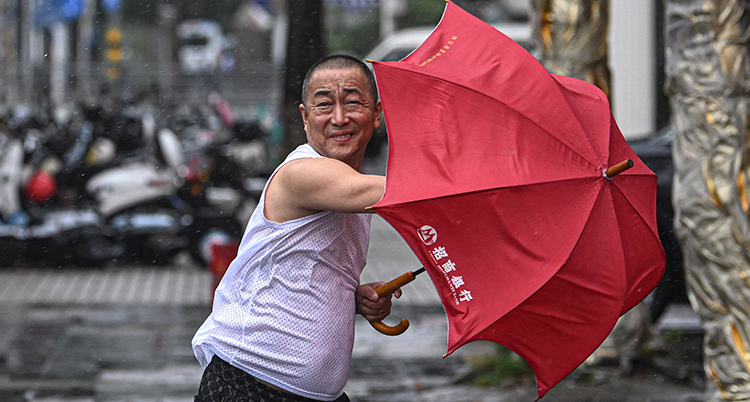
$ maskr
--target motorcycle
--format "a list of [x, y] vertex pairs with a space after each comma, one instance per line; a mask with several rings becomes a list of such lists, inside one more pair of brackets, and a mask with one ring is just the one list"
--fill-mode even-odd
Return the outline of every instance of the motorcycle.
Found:
[[161, 264], [168, 262], [188, 245], [181, 214], [172, 207], [170, 199], [183, 182], [177, 171], [182, 164], [181, 148], [176, 136], [171, 130], [162, 129], [157, 136], [159, 156], [149, 154], [131, 158], [92, 175], [85, 185], [85, 191], [96, 201], [96, 210], [105, 220], [115, 240], [126, 249], [124, 258]]
[[[44, 125], [37, 121], [16, 122], [17, 126], [5, 124], [0, 133], [0, 195], [3, 201], [0, 205], [0, 241], [5, 246], [0, 256], [0, 263], [4, 265], [31, 263], [95, 265], [120, 254], [121, 250], [116, 247], [106, 247], [106, 235], [102, 218], [91, 208], [71, 208], [63, 205], [47, 206], [57, 190], [56, 184], [49, 171], [53, 169], [39, 146], [44, 136], [40, 130]], [[15, 135], [22, 131], [29, 135], [22, 139]]]
[[215, 93], [212, 100], [221, 119], [213, 119], [210, 111], [188, 110], [177, 116], [172, 126], [179, 131], [185, 150], [185, 164], [183, 171], [184, 184], [178, 193], [183, 206], [179, 209], [191, 218], [188, 235], [190, 240], [189, 251], [192, 258], [201, 266], [208, 266], [215, 257], [214, 246], [238, 244], [250, 215], [256, 207], [268, 176], [267, 159], [267, 134], [256, 121], [235, 121], [226, 103], [221, 101]]
[[[15, 131], [20, 138], [5, 145], [0, 167], [3, 193], [14, 194], [6, 199], [21, 200], [8, 203], [8, 211], [3, 211], [0, 235], [17, 249], [38, 251], [12, 254], [58, 264], [100, 265], [108, 261], [123, 259], [145, 262], [165, 263], [188, 245], [181, 216], [170, 204], [169, 199], [182, 184], [177, 169], [183, 162], [179, 141], [170, 130], [162, 130], [156, 135], [150, 135], [141, 128], [149, 125], [133, 118], [127, 119], [120, 114], [104, 115], [99, 111], [85, 114], [83, 121], [64, 130], [19, 125]], [[106, 127], [116, 126], [127, 128], [130, 138], [124, 141]], [[19, 141], [27, 146], [19, 159], [17, 150]], [[142, 133], [144, 138], [135, 142], [133, 132]]]
[[159, 128], [156, 118], [146, 109], [120, 104], [83, 106], [66, 122], [20, 113], [0, 117], [0, 168], [0, 240], [6, 251], [0, 259], [0, 264], [30, 261], [95, 266], [114, 260], [130, 260], [149, 263], [166, 263], [186, 248], [198, 265], [207, 266], [214, 259], [212, 246], [238, 243], [251, 212], [255, 209], [269, 172], [267, 165], [267, 133], [254, 121], [235, 121], [227, 104], [223, 103], [212, 111], [209, 107], [184, 107], [169, 124]]

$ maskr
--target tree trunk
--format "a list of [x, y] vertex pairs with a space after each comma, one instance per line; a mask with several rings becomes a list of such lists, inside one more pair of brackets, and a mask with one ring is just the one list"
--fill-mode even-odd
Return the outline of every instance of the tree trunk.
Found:
[[284, 136], [283, 147], [277, 158], [277, 162], [296, 147], [306, 142], [306, 138], [299, 110], [302, 94], [302, 83], [307, 72], [314, 62], [326, 54], [322, 36], [323, 16], [323, 5], [322, 0], [292, 0], [287, 3], [289, 15], [289, 33], [287, 43], [286, 65], [284, 71], [284, 86], [282, 112]]
[[666, 86], [673, 114], [673, 153], [674, 167], [673, 202], [675, 209], [675, 229], [683, 250], [688, 295], [693, 308], [701, 319], [704, 331], [704, 362], [707, 401], [750, 401], [750, 261], [748, 245], [748, 146], [748, 96], [750, 92], [750, 74], [748, 59], [748, 26], [750, 16], [746, 11], [748, 0], [668, 0], [666, 4]]

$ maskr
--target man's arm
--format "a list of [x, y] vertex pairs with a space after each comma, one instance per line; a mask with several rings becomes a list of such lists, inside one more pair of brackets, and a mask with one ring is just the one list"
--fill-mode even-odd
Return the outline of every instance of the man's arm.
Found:
[[385, 177], [376, 175], [365, 175], [358, 172], [343, 162], [329, 158], [306, 158], [292, 161], [283, 166], [274, 176], [267, 188], [265, 210], [267, 219], [277, 222], [284, 222], [310, 215], [320, 211], [330, 211], [350, 213], [368, 212], [367, 208], [379, 201], [383, 196], [385, 188]]

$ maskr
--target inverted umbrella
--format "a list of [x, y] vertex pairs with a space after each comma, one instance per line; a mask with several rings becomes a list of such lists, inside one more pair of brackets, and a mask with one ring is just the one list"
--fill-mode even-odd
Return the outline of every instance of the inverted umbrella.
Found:
[[[449, 321], [448, 354], [470, 341], [487, 340], [503, 344], [525, 359], [535, 372], [540, 397], [578, 366], [602, 343], [621, 315], [633, 307], [653, 289], [662, 275], [666, 258], [657, 234], [655, 213], [656, 177], [627, 145], [612, 116], [606, 96], [596, 86], [571, 78], [551, 75], [525, 49], [489, 25], [449, 2], [439, 25], [420, 47], [400, 62], [373, 62], [390, 139], [385, 196], [372, 208], [397, 230], [426, 268], [440, 296]], [[616, 176], [606, 169], [630, 160], [633, 167]]]

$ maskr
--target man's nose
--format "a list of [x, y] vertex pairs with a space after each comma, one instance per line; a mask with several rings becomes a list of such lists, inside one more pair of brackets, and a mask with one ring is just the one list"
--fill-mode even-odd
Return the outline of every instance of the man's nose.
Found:
[[333, 112], [332, 121], [333, 125], [342, 126], [347, 124], [349, 120], [344, 104], [335, 104]]

